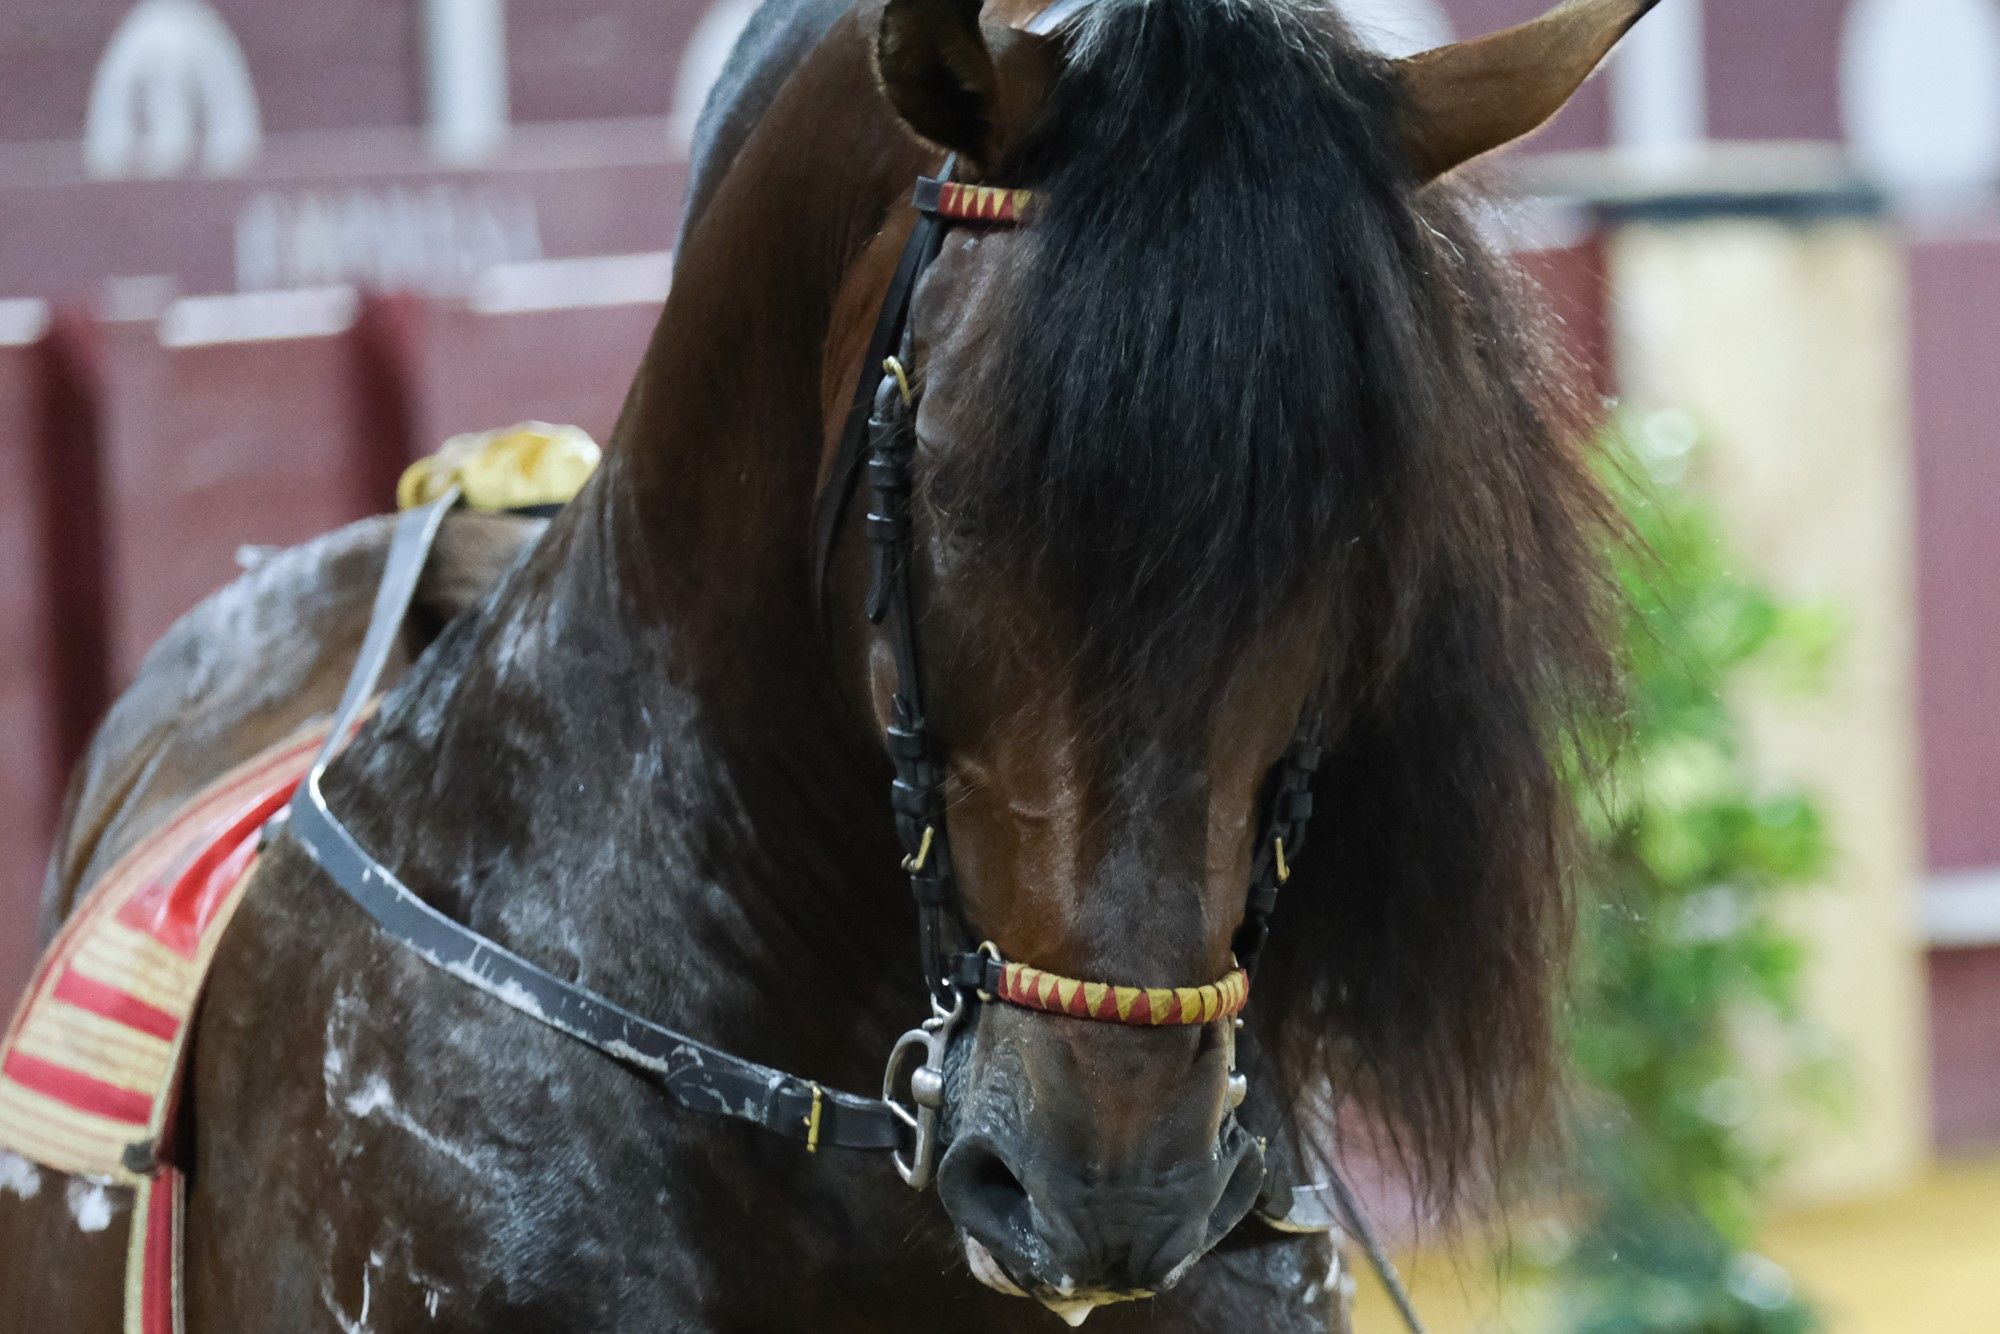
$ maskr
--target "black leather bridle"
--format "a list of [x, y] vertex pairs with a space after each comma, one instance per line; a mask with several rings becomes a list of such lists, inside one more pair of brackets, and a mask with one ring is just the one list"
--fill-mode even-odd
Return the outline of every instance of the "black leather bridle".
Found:
[[[814, 604], [824, 613], [824, 592], [843, 522], [865, 467], [874, 501], [866, 523], [876, 554], [865, 614], [888, 638], [897, 675], [885, 740], [895, 772], [890, 799], [918, 914], [919, 946], [933, 1007], [932, 1018], [899, 1039], [885, 1071], [882, 1099], [911, 1135], [892, 1158], [905, 1182], [921, 1190], [933, 1176], [944, 1090], [943, 1059], [953, 1033], [973, 1003], [992, 1000], [1005, 962], [990, 943], [967, 949], [978, 937], [967, 924], [958, 895], [946, 824], [942, 769], [927, 726], [911, 590], [913, 460], [917, 401], [911, 313], [916, 287], [939, 253], [951, 220], [940, 206], [953, 181], [956, 158], [948, 155], [938, 177], [919, 177], [913, 201], [918, 214], [873, 328], [827, 484], [815, 503]], [[1309, 708], [1270, 781], [1264, 825], [1256, 843], [1244, 914], [1231, 946], [1246, 975], [1254, 975], [1291, 860], [1304, 850], [1313, 805], [1310, 785], [1322, 759], [1322, 722]], [[1339, 1170], [1329, 1161], [1323, 1181], [1269, 1191], [1258, 1217], [1280, 1231], [1321, 1232], [1351, 1227], [1407, 1329], [1419, 1334], [1425, 1329], [1398, 1271]], [[1232, 1029], [1228, 1128], [1248, 1088], [1236, 1067]], [[925, 1060], [909, 1074], [912, 1107], [899, 1102], [896, 1089], [907, 1056], [921, 1052]], [[1042, 20], [1056, 23], [1091, 0], [1057, 0]]]
[[[890, 802], [917, 911], [920, 953], [935, 1012], [926, 1028], [907, 1034], [886, 1074], [884, 1098], [893, 1104], [903, 1055], [922, 1048], [927, 1058], [910, 1079], [916, 1111], [907, 1118], [916, 1143], [897, 1166], [914, 1187], [929, 1182], [943, 1085], [942, 1058], [952, 1030], [975, 1001], [994, 998], [1006, 963], [997, 949], [969, 928], [962, 911], [946, 822], [942, 765], [927, 723], [911, 588], [914, 425], [917, 402], [911, 314], [915, 291], [954, 220], [941, 205], [954, 183], [955, 158], [948, 158], [938, 177], [919, 178], [913, 202], [918, 214], [874, 326], [830, 474], [815, 511], [816, 590], [823, 590], [845, 515], [865, 469], [873, 500], [866, 522], [875, 557], [865, 613], [887, 638], [897, 675], [885, 741], [895, 772]], [[1258, 839], [1243, 919], [1233, 941], [1237, 964], [1251, 974], [1269, 936], [1270, 921], [1291, 860], [1303, 849], [1312, 808], [1310, 781], [1320, 762], [1319, 726], [1310, 713], [1272, 778], [1264, 828]], [[1231, 1063], [1232, 1107], [1242, 1099], [1244, 1085]]]
[[[919, 215], [881, 307], [826, 486], [815, 507], [816, 598], [821, 604], [839, 534], [864, 467], [874, 501], [865, 521], [876, 552], [865, 614], [887, 637], [897, 674], [886, 746], [896, 771], [891, 800], [919, 915], [920, 947], [927, 981], [940, 1001], [964, 990], [993, 992], [1002, 962], [995, 952], [963, 948], [978, 938], [967, 929], [959, 905], [944, 813], [943, 777], [926, 721], [911, 589], [913, 459], [917, 402], [911, 309], [916, 287], [935, 258], [953, 221], [939, 208], [957, 161], [948, 157], [938, 177], [919, 178], [913, 202]], [[1258, 841], [1244, 919], [1232, 943], [1240, 965], [1252, 972], [1269, 935], [1270, 920], [1291, 861], [1303, 849], [1312, 808], [1309, 780], [1320, 764], [1320, 725], [1310, 713], [1274, 775], [1264, 830]], [[946, 943], [954, 926], [962, 949], [951, 953]]]

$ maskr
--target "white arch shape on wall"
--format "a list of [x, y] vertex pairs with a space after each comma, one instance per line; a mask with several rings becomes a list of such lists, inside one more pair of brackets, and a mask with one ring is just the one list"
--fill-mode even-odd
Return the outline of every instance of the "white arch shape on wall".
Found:
[[215, 175], [241, 170], [255, 157], [261, 142], [261, 119], [247, 61], [228, 24], [204, 0], [141, 0], [118, 26], [98, 66], [91, 91], [85, 134], [86, 164], [99, 176], [166, 176], [196, 167]]
[[1948, 193], [1988, 186], [2000, 179], [2000, 4], [1993, 0], [1856, 0], [1846, 19], [1841, 61], [1842, 108], [1850, 144], [1858, 160], [1878, 181], [1893, 189], [1911, 193]]
[[1454, 27], [1436, 0], [1338, 0], [1338, 8], [1358, 37], [1367, 45], [1388, 56], [1402, 57], [1448, 44], [1455, 39]]

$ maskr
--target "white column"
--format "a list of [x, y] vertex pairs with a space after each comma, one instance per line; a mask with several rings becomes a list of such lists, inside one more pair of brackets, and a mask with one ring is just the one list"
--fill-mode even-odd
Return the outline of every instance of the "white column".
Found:
[[435, 152], [451, 162], [469, 162], [488, 157], [504, 143], [509, 126], [508, 65], [504, 0], [425, 0], [424, 17], [428, 64], [430, 135]]
[[1671, 0], [1655, 7], [1624, 41], [1613, 59], [1611, 92], [1613, 141], [1622, 152], [1644, 161], [1672, 165], [1698, 153], [1707, 138], [1705, 30], [1702, 0]]

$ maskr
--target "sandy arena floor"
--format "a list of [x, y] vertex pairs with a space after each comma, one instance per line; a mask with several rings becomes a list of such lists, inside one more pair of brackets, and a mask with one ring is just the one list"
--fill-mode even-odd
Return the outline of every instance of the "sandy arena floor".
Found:
[[[1802, 1290], [1814, 1297], [1829, 1319], [1829, 1334], [2000, 1334], [2000, 1160], [1941, 1164], [1917, 1187], [1894, 1196], [1795, 1213], [1777, 1220], [1766, 1239], [1765, 1252], [1791, 1269]], [[1418, 1256], [1409, 1275], [1418, 1304], [1434, 1334], [1537, 1334], [1519, 1311], [1501, 1308], [1489, 1278], [1477, 1263]], [[1401, 1328], [1370, 1274], [1361, 1274], [1356, 1326], [1362, 1334], [1391, 1334]]]

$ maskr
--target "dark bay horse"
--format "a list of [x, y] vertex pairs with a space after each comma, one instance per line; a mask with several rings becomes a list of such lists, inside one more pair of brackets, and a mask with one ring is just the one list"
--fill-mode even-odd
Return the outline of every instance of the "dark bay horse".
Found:
[[[864, 613], [873, 575], [862, 505], [847, 508], [822, 577], [812, 536], [876, 318], [913, 225], [910, 186], [955, 152], [959, 178], [1034, 191], [1024, 226], [951, 228], [911, 301], [915, 489], [907, 573], [964, 917], [1008, 956], [1072, 977], [1191, 987], [1229, 969], [1268, 785], [1304, 718], [1318, 720], [1315, 833], [1279, 901], [1240, 1042], [1250, 1090], [1237, 1136], [1228, 1021], [1139, 1029], [982, 1004], [956, 1033], [936, 1193], [909, 1191], [878, 1156], [802, 1145], [673, 1103], [654, 1083], [430, 965], [377, 930], [288, 834], [271, 843], [217, 957], [191, 1049], [185, 1281], [192, 1331], [1018, 1329], [1050, 1321], [1022, 1290], [1075, 1319], [1117, 1296], [1096, 1318], [1113, 1329], [1344, 1329], [1333, 1243], [1248, 1219], [1265, 1174], [1309, 1176], [1333, 1088], [1392, 1132], [1423, 1179], [1447, 1193], [1532, 1133], [1549, 1106], [1551, 971], [1563, 938], [1564, 756], [1573, 727], [1609, 690], [1598, 557], [1602, 511], [1549, 360], [1444, 174], [1552, 115], [1652, 0], [1575, 0], [1527, 27], [1394, 64], [1365, 54], [1327, 10], [1287, 0], [1100, 0], [1042, 24], [1028, 0], [783, 0], [760, 17], [711, 111], [672, 294], [599, 473], [533, 543], [508, 519], [452, 518], [405, 635], [409, 668], [329, 775], [327, 797], [363, 844], [438, 910], [549, 970], [702, 1041], [841, 1088], [868, 1090], [927, 999], [889, 792], [898, 653]], [[49, 886], [51, 930], [113, 857], [223, 770], [330, 710], [365, 624], [388, 529], [377, 521], [275, 557], [189, 615], [153, 652], [78, 773]], [[0, 1330], [114, 1329], [125, 1219], [82, 1184], [10, 1158], [0, 1176]]]

